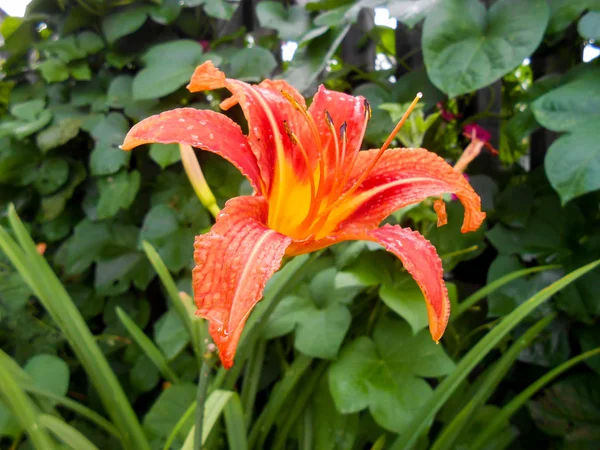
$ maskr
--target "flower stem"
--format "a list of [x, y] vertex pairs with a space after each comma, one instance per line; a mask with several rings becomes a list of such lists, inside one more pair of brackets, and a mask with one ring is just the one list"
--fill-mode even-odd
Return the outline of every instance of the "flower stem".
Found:
[[207, 395], [207, 391], [210, 374], [210, 366], [207, 361], [202, 360], [197, 391], [197, 400], [195, 420], [195, 427], [194, 450], [201, 450], [202, 446], [202, 442], [205, 402]]

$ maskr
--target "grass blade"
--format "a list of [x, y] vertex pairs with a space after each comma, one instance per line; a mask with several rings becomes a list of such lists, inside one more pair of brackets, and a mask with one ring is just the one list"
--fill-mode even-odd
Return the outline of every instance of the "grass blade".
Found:
[[557, 265], [544, 265], [520, 270], [512, 272], [486, 285], [468, 297], [458, 305], [452, 313], [450, 319], [452, 321], [457, 319], [478, 302], [496, 290], [514, 280], [535, 273], [560, 268], [563, 266]]
[[41, 426], [41, 424], [37, 409], [32, 401], [20, 387], [10, 371], [5, 368], [7, 357], [0, 351], [0, 396], [8, 408], [18, 420], [21, 426], [25, 429], [32, 441], [35, 448], [42, 450], [51, 450], [55, 449], [54, 442], [47, 433], [45, 428]]
[[199, 361], [202, 357], [202, 348], [199, 336], [188, 311], [180, 297], [177, 287], [169, 271], [159, 255], [150, 243], [144, 241], [142, 245], [145, 253], [160, 279], [176, 312], [179, 316], [190, 336], [195, 355]]
[[475, 393], [465, 406], [442, 431], [437, 438], [430, 450], [449, 450], [453, 448], [456, 440], [467, 425], [475, 413], [489, 398], [497, 386], [505, 375], [511, 368], [521, 351], [530, 345], [543, 329], [549, 325], [555, 318], [557, 314], [552, 314], [541, 319], [531, 327], [520, 337], [514, 342], [510, 348], [484, 376], [485, 377]]
[[284, 375], [280, 382], [275, 386], [268, 402], [252, 428], [249, 439], [249, 444], [251, 448], [264, 448], [264, 444], [269, 433], [284, 403], [312, 362], [312, 358], [299, 354]]
[[403, 450], [410, 449], [425, 430], [429, 422], [440, 409], [455, 390], [471, 371], [507, 334], [536, 308], [570, 283], [592, 270], [600, 264], [600, 259], [575, 270], [538, 292], [501, 320], [499, 324], [478, 342], [461, 360], [452, 374], [446, 377], [423, 406], [419, 409], [407, 427], [405, 432], [392, 444], [391, 450]]
[[248, 444], [247, 440], [245, 418], [240, 399], [237, 393], [233, 393], [224, 410], [224, 415], [228, 440], [228, 448], [231, 450], [248, 450]]
[[155, 344], [152, 341], [120, 307], [115, 308], [119, 319], [133, 339], [139, 346], [158, 369], [165, 379], [166, 379], [172, 383], [179, 383], [179, 378], [170, 367], [165, 357]]
[[[226, 405], [233, 395], [233, 391], [216, 390], [209, 395], [205, 403], [204, 419], [203, 424], [202, 443], [204, 444], [223, 410]], [[194, 445], [195, 427], [194, 425], [190, 430], [184, 443], [181, 450], [192, 450]], [[194, 410], [192, 410], [193, 415]]]
[[471, 450], [477, 450], [483, 447], [488, 440], [497, 432], [501, 429], [503, 423], [506, 423], [512, 416], [517, 411], [537, 392], [553, 380], [570, 368], [586, 359], [600, 354], [600, 346], [598, 348], [588, 351], [569, 360], [550, 371], [529, 386], [506, 405], [494, 418], [476, 437]]
[[80, 432], [73, 427], [69, 425], [63, 420], [49, 414], [41, 414], [39, 419], [41, 423], [65, 444], [75, 450], [100, 450], [92, 443]]
[[37, 251], [35, 244], [27, 232], [12, 205], [7, 216], [19, 243], [20, 248], [2, 227], [0, 230], [0, 246], [16, 268], [35, 293], [39, 300], [63, 333], [96, 389], [108, 414], [119, 430], [126, 448], [141, 450], [149, 450], [149, 445], [137, 417], [107, 360], [97, 344], [84, 319], [63, 286], [46, 261]]

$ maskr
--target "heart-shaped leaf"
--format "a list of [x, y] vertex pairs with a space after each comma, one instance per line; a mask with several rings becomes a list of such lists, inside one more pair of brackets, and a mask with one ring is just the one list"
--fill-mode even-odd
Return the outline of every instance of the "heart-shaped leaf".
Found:
[[480, 0], [446, 0], [438, 5], [434, 14], [429, 14], [425, 21], [423, 33], [423, 51], [426, 68], [431, 81], [438, 87], [452, 97], [476, 90], [490, 84], [511, 71], [516, 67], [537, 48], [541, 41], [548, 21], [549, 9], [545, 0], [497, 0], [487, 12]]

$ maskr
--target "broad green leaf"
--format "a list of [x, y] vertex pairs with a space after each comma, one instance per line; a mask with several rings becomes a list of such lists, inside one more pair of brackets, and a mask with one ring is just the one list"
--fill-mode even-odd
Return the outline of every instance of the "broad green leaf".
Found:
[[156, 143], [150, 145], [149, 154], [152, 160], [153, 160], [163, 169], [181, 160], [180, 152], [178, 144], [162, 144]]
[[405, 319], [410, 326], [413, 334], [416, 334], [428, 325], [428, 315], [425, 300], [419, 286], [409, 274], [405, 272], [395, 280], [393, 284], [384, 284], [379, 291], [379, 296], [386, 305], [400, 316]]
[[236, 0], [234, 1], [222, 0], [203, 0], [202, 3], [206, 14], [212, 17], [223, 20], [230, 20], [238, 7], [240, 1]]
[[64, 81], [69, 78], [69, 71], [65, 63], [64, 63], [58, 59], [47, 59], [37, 66], [37, 69], [41, 72], [43, 79], [49, 83]]
[[140, 187], [141, 179], [140, 173], [136, 170], [129, 173], [123, 170], [116, 174], [103, 177], [98, 180], [97, 184], [100, 197], [97, 206], [96, 216], [97, 220], [102, 220], [114, 216], [121, 209], [128, 209], [131, 205]]
[[328, 386], [327, 377], [323, 377], [312, 397], [312, 418], [314, 434], [314, 450], [352, 450], [359, 431], [359, 421], [358, 414], [342, 414], [337, 411]]
[[277, 30], [279, 37], [283, 40], [292, 40], [297, 41], [307, 30], [310, 24], [310, 18], [303, 6], [292, 6], [286, 7], [280, 3], [275, 1], [264, 1], [259, 3], [256, 8], [256, 13], [261, 26], [267, 28], [271, 28]]
[[277, 67], [277, 63], [272, 53], [267, 49], [260, 47], [253, 47], [251, 48], [244, 48], [237, 51], [232, 58], [231, 63], [231, 77], [248, 81], [257, 82], [269, 77], [274, 69]]
[[76, 38], [78, 47], [82, 50], [88, 55], [96, 54], [105, 47], [104, 42], [100, 36], [92, 31], [87, 30], [78, 34]]
[[91, 79], [92, 75], [91, 69], [88, 64], [85, 60], [82, 60], [73, 62], [68, 65], [68, 69], [71, 76], [76, 80], [81, 80], [86, 81]]
[[600, 260], [597, 260], [572, 272], [536, 294], [511, 313], [504, 317], [502, 321], [477, 343], [461, 360], [454, 371], [437, 386], [434, 393], [419, 410], [407, 428], [405, 433], [395, 440], [390, 448], [392, 450], [397, 450], [409, 448], [415, 443], [425, 430], [435, 415], [466, 378], [474, 367], [513, 329], [536, 308], [548, 300], [551, 296], [583, 275], [589, 272], [600, 264]]
[[74, 232], [67, 242], [66, 272], [71, 275], [80, 273], [87, 269], [96, 259], [100, 257], [102, 250], [112, 237], [108, 224], [101, 222], [97, 223], [84, 219], [75, 227]]
[[[194, 401], [196, 396], [196, 385], [186, 383], [184, 384], [173, 385], [161, 393], [143, 419], [143, 426], [146, 432], [151, 439], [166, 439], [169, 434], [180, 418]], [[184, 428], [181, 437], [184, 438], [193, 422], [193, 415]]]
[[174, 358], [190, 343], [190, 337], [184, 325], [175, 310], [169, 310], [158, 319], [154, 325], [154, 340], [168, 361]]
[[163, 0], [162, 3], [154, 6], [150, 9], [150, 15], [153, 21], [162, 25], [167, 25], [173, 23], [179, 16], [181, 12], [182, 4], [179, 0]]
[[304, 47], [298, 50], [293, 60], [283, 76], [285, 80], [301, 92], [306, 91], [313, 83], [325, 68], [328, 62], [339, 46], [350, 28], [350, 24], [343, 27], [332, 29], [318, 39], [313, 39]]
[[359, 411], [368, 407], [376, 422], [383, 427], [391, 431], [402, 432], [417, 411], [431, 395], [432, 389], [422, 377], [438, 377], [450, 373], [454, 368], [454, 364], [441, 347], [432, 341], [428, 331], [424, 330], [413, 337], [409, 326], [400, 320], [382, 319], [375, 328], [372, 340], [365, 336], [358, 337], [343, 349], [338, 360], [332, 364], [329, 373], [329, 385], [337, 409], [345, 414]]
[[81, 162], [77, 161], [70, 165], [69, 178], [66, 185], [53, 194], [42, 198], [41, 205], [41, 209], [38, 214], [41, 221], [50, 221], [56, 219], [64, 210], [66, 206], [66, 203], [74, 194], [76, 187], [84, 181], [86, 176], [86, 172], [84, 166]]
[[578, 27], [578, 31], [580, 35], [584, 38], [589, 40], [600, 41], [600, 11], [589, 11], [579, 20]]
[[81, 124], [81, 120], [77, 118], [68, 118], [59, 121], [40, 132], [36, 136], [36, 142], [39, 149], [44, 153], [61, 146], [65, 144], [77, 136], [79, 132]]
[[548, 34], [554, 34], [565, 30], [572, 23], [579, 18], [586, 9], [600, 9], [600, 0], [547, 0], [550, 7], [550, 18], [547, 30]]
[[47, 354], [39, 354], [28, 360], [24, 367], [24, 371], [31, 377], [32, 381], [37, 387], [45, 389], [56, 395], [63, 396], [67, 393], [69, 384], [70, 376], [69, 368], [65, 362], [56, 356]]
[[153, 46], [142, 58], [145, 68], [138, 72], [134, 78], [132, 87], [134, 99], [138, 100], [158, 98], [171, 93], [188, 83], [197, 65], [206, 60], [201, 45], [197, 42], [190, 40], [177, 40]]
[[[589, 326], [577, 329], [576, 332], [582, 351], [586, 352], [596, 348], [600, 347], [600, 338], [599, 327], [596, 323], [596, 325]], [[585, 363], [598, 374], [600, 374], [600, 355], [593, 358], [586, 359]]]
[[149, 357], [142, 353], [136, 360], [129, 373], [129, 380], [134, 389], [140, 392], [147, 392], [152, 390], [156, 387], [160, 380], [160, 374], [155, 364], [151, 361]]
[[389, 0], [387, 6], [390, 16], [395, 18], [410, 28], [412, 28], [424, 19], [440, 2], [440, 0]]
[[48, 40], [39, 45], [40, 49], [49, 53], [51, 57], [56, 58], [64, 63], [68, 63], [74, 60], [86, 57], [86, 53], [79, 47], [75, 36], [69, 36], [54, 40]]
[[531, 105], [536, 119], [541, 125], [554, 131], [572, 131], [586, 124], [600, 120], [600, 87], [597, 81], [600, 76], [600, 69], [596, 67], [590, 67], [585, 69], [573, 80], [557, 88], [550, 91], [539, 98]]
[[597, 382], [597, 377], [591, 374], [577, 374], [553, 385], [544, 391], [543, 397], [529, 403], [529, 409], [537, 426], [547, 433], [554, 436], [562, 436], [565, 440], [565, 446], [578, 444], [582, 446], [586, 444], [593, 446], [600, 441], [600, 432], [597, 427], [600, 422], [600, 393]]
[[92, 130], [92, 135], [97, 142], [90, 156], [90, 167], [92, 175], [107, 175], [112, 174], [127, 166], [130, 158], [130, 152], [123, 151], [119, 147], [122, 143], [126, 134], [129, 129], [129, 124], [126, 118], [122, 114], [113, 112], [104, 117]]
[[484, 5], [477, 0], [449, 0], [439, 3], [435, 10], [435, 14], [429, 14], [425, 21], [423, 32], [423, 53], [428, 75], [436, 86], [452, 97], [476, 90], [494, 82], [515, 68], [539, 46], [544, 33], [549, 15], [549, 9], [545, 0], [497, 0], [486, 13]]
[[460, 230], [462, 223], [464, 208], [460, 202], [456, 201], [448, 202], [446, 206], [448, 217], [448, 222], [445, 226], [437, 227], [433, 226], [425, 233], [425, 237], [430, 240], [436, 248], [438, 253], [442, 258], [443, 266], [446, 271], [452, 270], [459, 262], [472, 259], [481, 254], [485, 248], [486, 244], [484, 240], [486, 229], [485, 222], [477, 231], [463, 234]]
[[132, 88], [133, 78], [129, 75], [119, 75], [112, 80], [108, 88], [106, 101], [108, 106], [112, 108], [122, 109], [131, 101], [132, 95]]
[[600, 148], [597, 144], [600, 140], [600, 129], [597, 125], [597, 120], [600, 119], [600, 113], [596, 121], [591, 121], [576, 128], [572, 132], [560, 137], [550, 146], [544, 162], [546, 174], [553, 187], [559, 194], [563, 205], [575, 198], [590, 192], [600, 189]]
[[10, 113], [15, 117], [22, 120], [27, 121], [34, 121], [45, 108], [45, 101], [42, 99], [35, 99], [20, 103], [15, 104], [10, 107]]
[[143, 25], [146, 20], [148, 11], [148, 7], [144, 5], [135, 5], [107, 15], [102, 22], [102, 31], [110, 45], [119, 39], [135, 32]]
[[69, 177], [69, 164], [65, 159], [57, 158], [49, 158], [44, 159], [38, 170], [37, 177], [34, 183], [34, 186], [41, 195], [48, 195], [53, 193], [66, 183]]

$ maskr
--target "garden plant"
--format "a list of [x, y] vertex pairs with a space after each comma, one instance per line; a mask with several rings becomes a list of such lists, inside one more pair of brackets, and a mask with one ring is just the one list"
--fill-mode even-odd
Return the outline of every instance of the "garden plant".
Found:
[[23, 17], [1, 17], [0, 118], [0, 448], [13, 450], [286, 449], [596, 449], [600, 447], [600, 65], [600, 0], [32, 0]]

